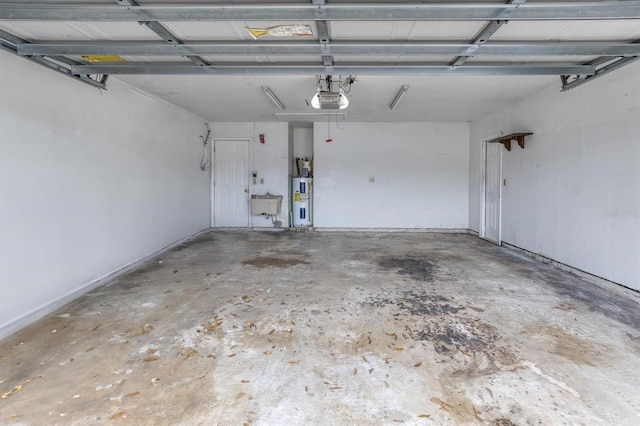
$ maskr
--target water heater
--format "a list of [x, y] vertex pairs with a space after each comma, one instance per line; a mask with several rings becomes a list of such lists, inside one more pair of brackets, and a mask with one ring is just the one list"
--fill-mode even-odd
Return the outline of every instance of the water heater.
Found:
[[307, 177], [296, 177], [292, 179], [293, 203], [293, 227], [307, 227], [312, 226], [312, 194], [313, 178]]

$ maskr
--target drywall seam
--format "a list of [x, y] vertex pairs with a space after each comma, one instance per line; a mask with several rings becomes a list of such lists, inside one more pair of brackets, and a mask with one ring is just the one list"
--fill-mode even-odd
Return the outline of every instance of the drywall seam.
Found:
[[575, 276], [591, 284], [593, 284], [615, 294], [640, 304], [640, 292], [619, 283], [614, 282], [563, 263], [542, 255], [530, 251], [503, 241], [501, 246], [534, 259], [545, 264], [547, 264], [561, 271]]
[[71, 291], [56, 299], [27, 313], [20, 317], [0, 326], [0, 341], [7, 337], [28, 325], [33, 323], [96, 288], [108, 284], [112, 281], [138, 267], [149, 260], [162, 254], [177, 246], [204, 234], [211, 231], [213, 228], [207, 228], [192, 235], [176, 241], [155, 251], [148, 255], [131, 262], [116, 270], [89, 282], [76, 289]]

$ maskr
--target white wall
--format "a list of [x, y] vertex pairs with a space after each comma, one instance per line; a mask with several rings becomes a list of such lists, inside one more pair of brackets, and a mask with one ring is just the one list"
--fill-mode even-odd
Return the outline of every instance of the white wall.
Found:
[[315, 123], [314, 132], [314, 227], [380, 228], [468, 228], [468, 150], [469, 128], [467, 123], [346, 123], [332, 124], [331, 135], [333, 142], [327, 144], [328, 130], [326, 123]]
[[[257, 185], [253, 185], [250, 177], [250, 194], [262, 195], [268, 192], [274, 194], [283, 196], [282, 207], [278, 219], [282, 221], [284, 227], [288, 226], [288, 191], [289, 185], [288, 180], [289, 167], [288, 163], [289, 149], [289, 127], [287, 123], [281, 122], [261, 122], [257, 123], [249, 122], [241, 123], [215, 122], [211, 124], [213, 139], [250, 139], [250, 171], [258, 171]], [[250, 215], [250, 227], [273, 227], [271, 219], [260, 215]], [[265, 134], [265, 145], [259, 142], [259, 134]], [[264, 183], [260, 183], [260, 179], [264, 179]]]
[[560, 93], [559, 82], [471, 123], [470, 228], [478, 231], [480, 214], [481, 162], [481, 138], [499, 132], [532, 131], [534, 135], [528, 137], [524, 151], [516, 143], [511, 152], [503, 152], [503, 167], [507, 185], [503, 190], [503, 241], [640, 291], [640, 63], [636, 63], [571, 91]]
[[294, 158], [302, 158], [313, 157], [313, 128], [294, 128]]
[[288, 130], [288, 143], [287, 141], [288, 147], [287, 152], [288, 174], [288, 178], [291, 178], [293, 176], [294, 168], [293, 164], [294, 154], [295, 149], [294, 146], [295, 138], [294, 133], [295, 135], [295, 129], [289, 123]]
[[0, 52], [0, 257], [0, 339], [78, 295], [92, 282], [189, 235], [209, 227], [209, 175], [198, 168], [203, 148], [199, 137], [205, 130], [204, 121], [175, 108], [142, 95], [113, 79], [109, 81], [109, 91], [102, 92], [4, 52]]

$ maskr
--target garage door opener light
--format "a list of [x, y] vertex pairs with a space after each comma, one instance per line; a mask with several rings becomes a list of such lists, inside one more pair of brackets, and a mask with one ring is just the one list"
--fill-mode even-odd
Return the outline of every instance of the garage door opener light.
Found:
[[324, 78], [320, 76], [317, 83], [317, 90], [311, 100], [310, 104], [314, 109], [331, 110], [343, 110], [349, 106], [349, 100], [345, 93], [349, 92], [351, 84], [355, 83], [355, 77], [350, 76], [344, 81], [338, 80], [339, 91], [333, 91], [333, 83], [332, 76], [329, 75]]

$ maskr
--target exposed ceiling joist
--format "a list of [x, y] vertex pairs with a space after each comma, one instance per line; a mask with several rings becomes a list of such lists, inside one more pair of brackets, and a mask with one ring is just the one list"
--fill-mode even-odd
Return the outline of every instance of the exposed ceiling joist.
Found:
[[[490, 41], [491, 37], [509, 21], [594, 20], [640, 19], [640, 1], [584, 1], [564, 2], [513, 0], [486, 2], [361, 2], [353, 3], [318, 0], [283, 3], [225, 1], [214, 4], [187, 4], [177, 1], [151, 5], [152, 0], [140, 4], [137, 0], [112, 0], [112, 5], [99, 4], [92, 0], [71, 4], [56, 3], [40, 0], [40, 4], [0, 4], [0, 21], [15, 21], [12, 27], [19, 28], [19, 21], [56, 21], [70, 23], [80, 21], [109, 22], [139, 22], [154, 31], [164, 42], [102, 40], [74, 41], [47, 38], [27, 40], [16, 37], [5, 31], [0, 32], [0, 48], [97, 87], [104, 87], [108, 74], [191, 75], [364, 75], [421, 76], [561, 75], [563, 90], [571, 89], [637, 60], [640, 55], [640, 43], [628, 43], [625, 37], [586, 40], [576, 41], [548, 41], [548, 36], [536, 41]], [[416, 39], [409, 35], [408, 40], [384, 39], [384, 33], [372, 38], [367, 32], [358, 40], [333, 41], [330, 37], [331, 21], [358, 21], [366, 29], [366, 23], [385, 21], [393, 23], [405, 21], [487, 21], [473, 38], [460, 37], [468, 42]], [[315, 22], [315, 39], [275, 40], [269, 37], [251, 42], [243, 39], [241, 28], [248, 21], [282, 21]], [[180, 39], [163, 21], [227, 21], [236, 31], [236, 40], [225, 39], [204, 41], [201, 34], [197, 40]], [[120, 56], [133, 62], [98, 62], [86, 64], [79, 56], [102, 56], [104, 61], [110, 56]], [[186, 57], [192, 62], [135, 62], [150, 57]], [[475, 56], [491, 58], [467, 66], [468, 60]], [[212, 65], [207, 62], [211, 58], [222, 62]], [[429, 63], [429, 56], [440, 56]]]
[[92, 21], [113, 22], [168, 21], [246, 21], [250, 20], [285, 21], [457, 21], [489, 21], [500, 20], [505, 13], [509, 13], [509, 20], [581, 20], [638, 19], [640, 15], [640, 1], [607, 1], [603, 2], [557, 2], [510, 4], [476, 3], [428, 3], [408, 4], [386, 3], [338, 4], [305, 4], [297, 5], [285, 4], [247, 5], [243, 4], [211, 5], [168, 5], [131, 7], [86, 5], [0, 5], [0, 20], [47, 21]]
[[[71, 67], [80, 63], [67, 57], [57, 56], [46, 57], [36, 56], [31, 57], [27, 56], [26, 59], [37, 64], [76, 80], [101, 89], [106, 89], [106, 82], [107, 76], [103, 76], [98, 80], [92, 78], [87, 75], [78, 75], [71, 72]], [[17, 55], [17, 45], [28, 45], [28, 41], [14, 35], [10, 33], [0, 29], [0, 50], [2, 50]]]
[[[181, 44], [184, 42], [181, 40], [161, 23], [156, 21], [145, 21], [139, 23], [145, 25], [154, 32], [166, 42], [173, 44]], [[131, 7], [138, 7], [141, 5], [135, 0], [115, 0], [120, 4], [124, 6]], [[204, 59], [198, 56], [193, 55], [191, 56], [187, 56], [191, 61], [198, 65], [210, 65]]]
[[330, 53], [330, 49], [329, 45], [330, 39], [329, 40], [328, 22], [324, 21], [316, 21], [316, 27], [318, 35], [318, 40], [320, 44], [315, 46], [322, 51], [322, 61], [325, 66], [333, 65], [333, 57]]
[[453, 67], [449, 66], [437, 66], [421, 64], [382, 65], [378, 63], [374, 64], [344, 64], [337, 66], [322, 66], [314, 64], [273, 64], [269, 65], [243, 64], [230, 64], [211, 66], [183, 65], [172, 63], [128, 63], [108, 63], [85, 65], [77, 65], [72, 68], [73, 72], [79, 74], [141, 74], [164, 75], [327, 75], [335, 74], [354, 75], [455, 76], [522, 75], [594, 75], [595, 67], [588, 65], [490, 65]]
[[[497, 32], [499, 28], [509, 22], [505, 19], [516, 9], [510, 9], [501, 16], [501, 20], [489, 21], [472, 40], [472, 44], [476, 47], [485, 43]], [[469, 52], [456, 57], [451, 63], [452, 66], [461, 66], [472, 57], [473, 51], [475, 49], [469, 49]], [[526, 2], [526, 0], [506, 0], [505, 4], [522, 4]]]
[[[329, 66], [333, 65], [334, 58], [328, 51], [328, 45], [330, 41], [329, 28], [329, 23], [325, 20], [316, 20], [316, 29], [318, 41], [321, 47], [325, 51], [322, 57], [322, 62], [324, 66]], [[325, 0], [312, 0], [313, 5], [325, 5]]]
[[474, 38], [468, 50], [464, 52], [459, 54], [460, 56], [456, 57], [451, 63], [452, 66], [461, 66], [477, 52], [478, 48], [488, 41], [489, 38], [493, 36], [498, 29], [508, 22], [500, 20], [501, 21], [492, 21], [485, 25], [481, 31]]
[[[566, 91], [580, 86], [595, 79], [599, 78], [640, 59], [639, 55], [634, 56], [613, 58], [604, 56], [596, 58], [585, 65], [592, 65], [596, 68], [596, 72], [592, 75], [589, 76], [577, 75], [572, 79], [571, 75], [561, 75], [562, 91]], [[636, 40], [631, 45], [640, 46], [640, 40]]]
[[53, 41], [44, 43], [32, 43], [18, 44], [17, 50], [20, 55], [87, 55], [158, 56], [219, 55], [264, 55], [285, 56], [308, 55], [357, 55], [361, 56], [412, 55], [462, 55], [466, 54], [500, 56], [640, 56], [640, 44], [600, 42], [494, 42], [480, 45], [470, 44], [432, 42], [378, 41], [354, 42], [333, 42], [328, 46], [312, 42], [262, 41], [258, 42], [226, 41], [210, 41], [179, 44], [170, 44], [155, 42], [121, 41], [78, 42]]
[[631, 57], [627, 58], [623, 58], [597, 70], [593, 75], [587, 76], [581, 76], [573, 81], [569, 81], [566, 77], [568, 76], [563, 76], [562, 83], [562, 91], [566, 91], [580, 86], [597, 78], [601, 77], [627, 65], [640, 59], [640, 57]]

